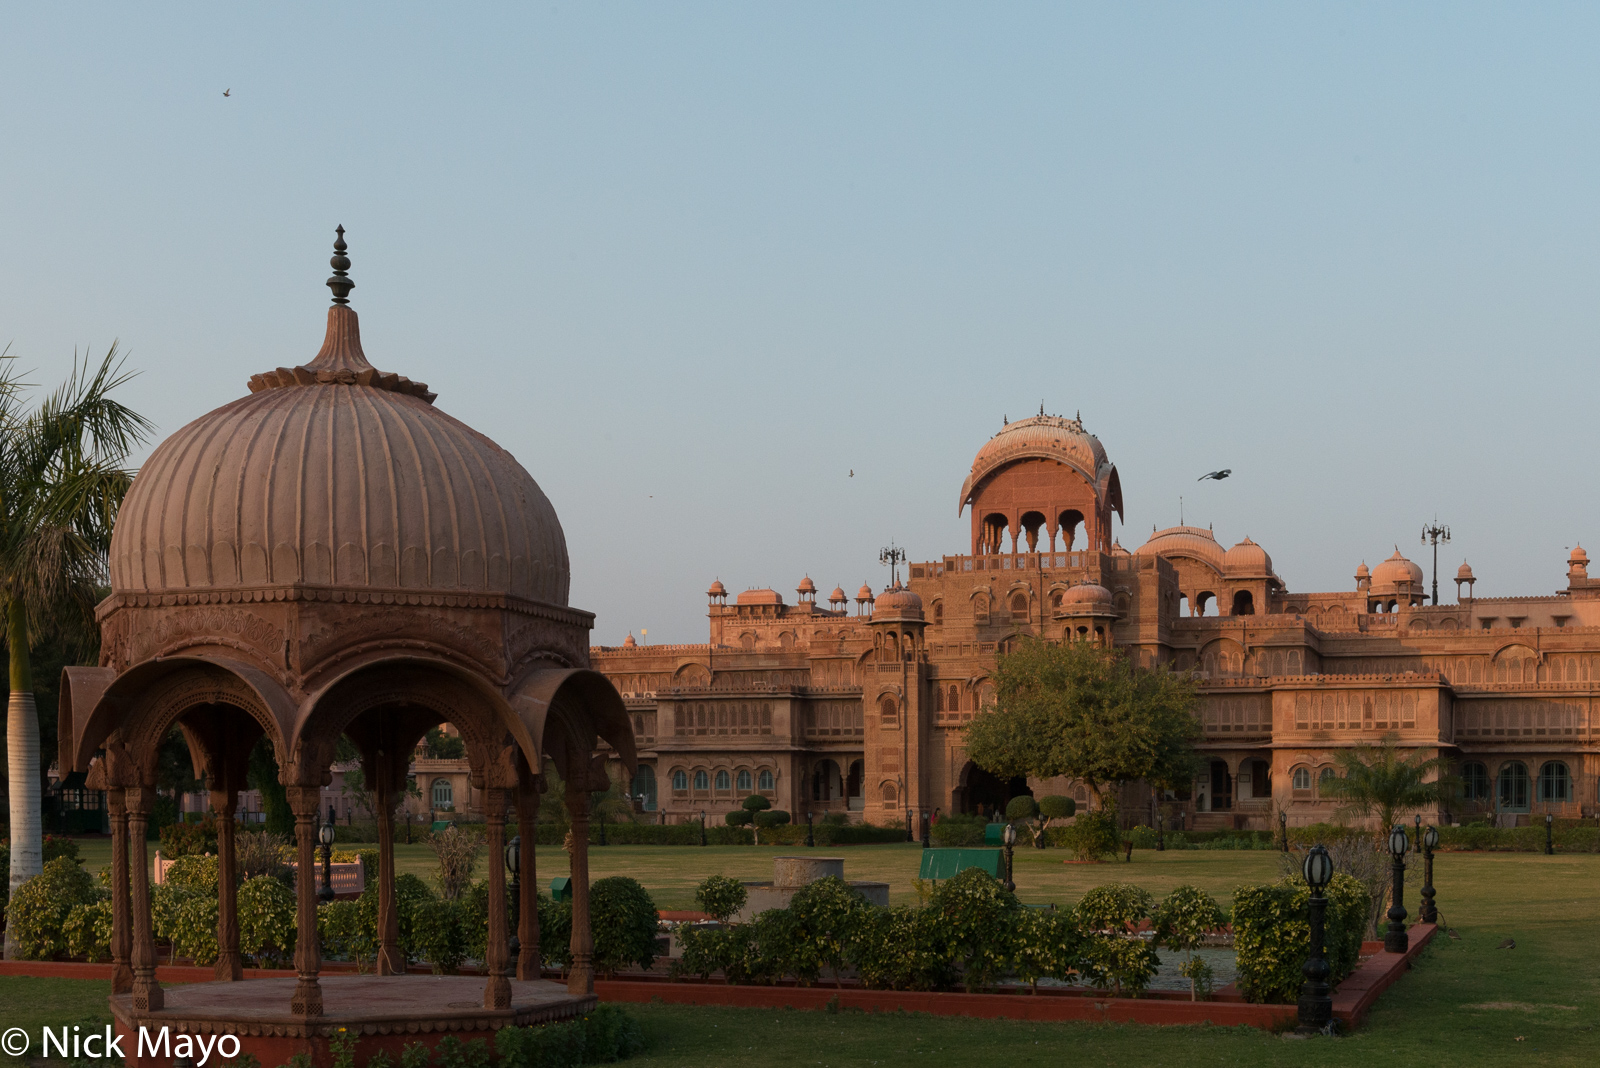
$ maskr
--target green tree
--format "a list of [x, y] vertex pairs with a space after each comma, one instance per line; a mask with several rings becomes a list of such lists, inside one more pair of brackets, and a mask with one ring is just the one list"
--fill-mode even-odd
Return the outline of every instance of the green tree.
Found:
[[0, 352], [0, 607], [4, 612], [10, 690], [7, 721], [8, 797], [11, 838], [9, 882], [13, 889], [42, 870], [40, 727], [33, 691], [31, 651], [35, 636], [57, 634], [86, 646], [93, 643], [93, 609], [107, 583], [107, 557], [113, 521], [133, 475], [124, 465], [130, 451], [144, 439], [151, 424], [110, 396], [127, 378], [114, 343], [99, 365], [75, 362], [72, 376], [31, 411], [24, 409], [24, 389], [12, 357]]
[[1193, 744], [1200, 730], [1192, 711], [1196, 693], [1191, 679], [1162, 668], [1143, 669], [1124, 654], [1085, 642], [1052, 643], [1026, 638], [1016, 650], [1000, 657], [993, 679], [996, 690], [995, 707], [979, 712], [966, 729], [968, 755], [977, 765], [1003, 779], [1017, 776], [1068, 777], [1082, 781], [1102, 804], [1107, 786], [1143, 779], [1161, 788], [1189, 782], [1196, 763]]
[[1320, 783], [1322, 795], [1345, 801], [1339, 812], [1341, 817], [1378, 815], [1380, 829], [1385, 832], [1394, 825], [1397, 815], [1447, 802], [1454, 794], [1457, 780], [1443, 773], [1443, 765], [1438, 758], [1424, 759], [1419, 750], [1403, 756], [1399, 750], [1397, 734], [1385, 734], [1377, 746], [1361, 745], [1340, 752], [1334, 757], [1339, 774]]

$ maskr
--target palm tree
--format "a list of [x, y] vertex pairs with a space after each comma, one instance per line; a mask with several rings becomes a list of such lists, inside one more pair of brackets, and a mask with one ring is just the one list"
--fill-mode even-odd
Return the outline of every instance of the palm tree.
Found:
[[129, 451], [143, 441], [152, 424], [109, 396], [128, 379], [114, 343], [96, 369], [86, 357], [81, 366], [75, 357], [72, 376], [30, 412], [22, 408], [24, 386], [9, 353], [0, 351], [0, 601], [9, 653], [9, 696], [7, 720], [8, 798], [11, 840], [9, 881], [12, 889], [42, 870], [40, 732], [34, 697], [30, 657], [31, 639], [52, 632], [90, 649], [94, 643], [93, 607], [106, 588], [108, 547], [114, 518], [133, 475], [124, 465]]
[[[1335, 762], [1341, 774], [1321, 783], [1323, 795], [1343, 799], [1346, 803], [1339, 815], [1379, 816], [1380, 830], [1385, 832], [1393, 825], [1397, 814], [1447, 802], [1453, 794], [1455, 779], [1442, 773], [1443, 765], [1438, 758], [1422, 759], [1419, 751], [1403, 757], [1398, 750], [1398, 735], [1385, 734], [1377, 746], [1359, 745], [1336, 755]], [[1431, 781], [1425, 781], [1430, 772], [1435, 776]]]

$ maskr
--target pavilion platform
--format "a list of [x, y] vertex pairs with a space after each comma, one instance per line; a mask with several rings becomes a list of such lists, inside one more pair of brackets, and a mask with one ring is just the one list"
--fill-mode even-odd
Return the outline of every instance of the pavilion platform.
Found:
[[[357, 1035], [356, 1064], [383, 1049], [397, 1065], [402, 1047], [418, 1041], [430, 1047], [449, 1033], [464, 1042], [491, 1037], [501, 1028], [545, 1023], [579, 1017], [594, 1009], [596, 997], [570, 995], [565, 985], [545, 980], [511, 981], [511, 1007], [504, 1009], [483, 1008], [484, 978], [477, 976], [413, 975], [324, 975], [320, 980], [324, 1011], [320, 1017], [305, 1017], [288, 1011], [296, 980], [293, 976], [166, 986], [162, 1009], [141, 1013], [134, 1011], [131, 994], [112, 995], [109, 1000], [128, 1068], [170, 1068], [175, 1058], [169, 1048], [151, 1053], [149, 1045], [167, 1027], [170, 1042], [179, 1035], [238, 1036], [241, 1054], [253, 1054], [264, 1068], [273, 1068], [304, 1052], [318, 1068], [332, 1066], [329, 1041], [343, 1030]], [[206, 1068], [215, 1068], [224, 1059], [214, 1051]], [[148, 1037], [143, 1048], [138, 1044], [141, 1026]]]

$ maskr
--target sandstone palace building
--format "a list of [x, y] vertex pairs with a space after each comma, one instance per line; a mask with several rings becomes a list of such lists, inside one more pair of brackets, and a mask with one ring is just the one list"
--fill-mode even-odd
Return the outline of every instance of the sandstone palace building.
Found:
[[[1140, 660], [1198, 673], [1204, 768], [1186, 795], [1165, 798], [1191, 827], [1267, 827], [1281, 810], [1296, 825], [1330, 818], [1336, 805], [1318, 790], [1339, 750], [1395, 732], [1405, 748], [1443, 755], [1464, 783], [1455, 814], [1490, 813], [1502, 822], [1595, 813], [1600, 767], [1594, 706], [1600, 694], [1600, 579], [1590, 580], [1582, 548], [1570, 554], [1565, 588], [1544, 596], [1476, 599], [1468, 565], [1457, 571], [1455, 604], [1429, 604], [1422, 569], [1399, 553], [1355, 572], [1351, 589], [1329, 592], [1291, 593], [1264, 548], [1247, 538], [1227, 548], [1207, 529], [1183, 526], [1158, 531], [1131, 553], [1112, 539], [1111, 518], [1124, 508], [1118, 470], [1080, 420], [1043, 414], [1007, 424], [979, 450], [960, 492], [959, 509], [970, 516], [970, 552], [908, 564], [903, 585], [820, 596], [809, 576], [798, 584], [794, 604], [773, 589], [750, 589], [731, 597], [720, 581], [710, 586], [707, 644], [593, 648], [591, 661], [621, 692], [634, 723], [641, 765], [633, 790], [665, 821], [720, 817], [754, 791], [801, 819], [831, 811], [886, 825], [931, 812], [987, 810], [1022, 790], [1086, 795], [1072, 783], [1000, 782], [967, 760], [962, 727], [991, 699], [995, 657], [1022, 636], [1109, 643]], [[1147, 822], [1157, 801], [1146, 789], [1124, 791], [1124, 816]]]

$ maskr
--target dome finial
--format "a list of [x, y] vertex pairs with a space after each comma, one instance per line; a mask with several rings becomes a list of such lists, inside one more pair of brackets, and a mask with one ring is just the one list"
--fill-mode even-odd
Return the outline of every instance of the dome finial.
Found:
[[336, 230], [337, 237], [334, 246], [335, 254], [330, 260], [334, 275], [328, 279], [326, 285], [333, 291], [333, 305], [348, 306], [348, 293], [356, 284], [349, 279], [347, 273], [352, 261], [345, 255], [348, 247], [344, 239], [344, 229], [341, 224]]

